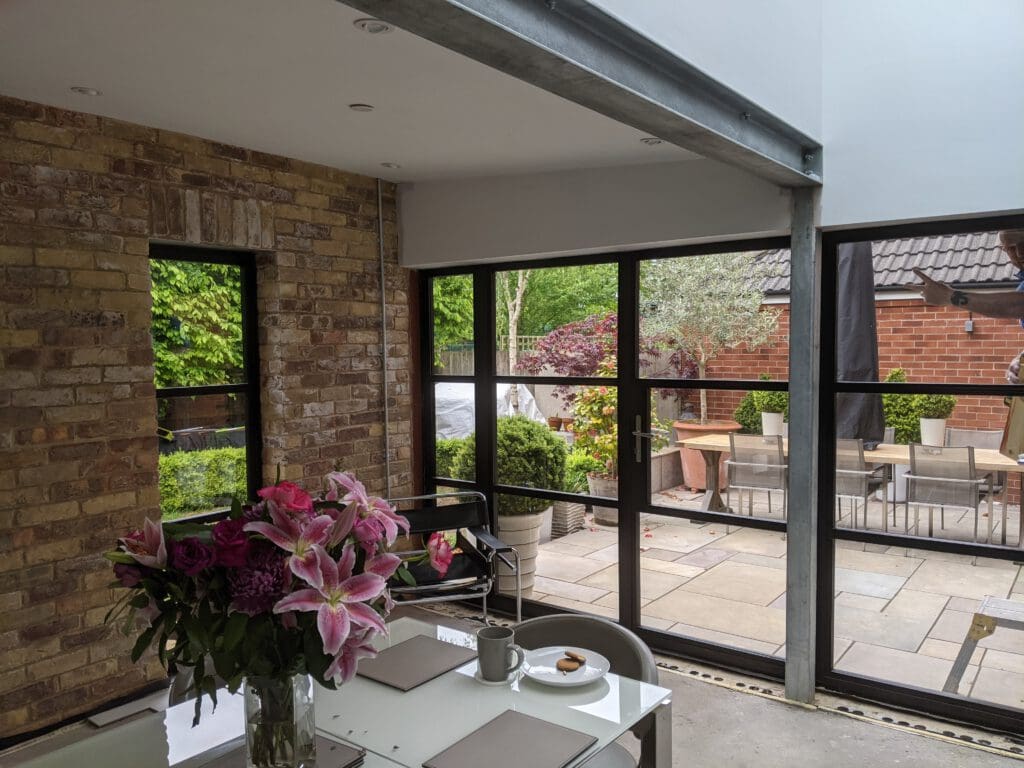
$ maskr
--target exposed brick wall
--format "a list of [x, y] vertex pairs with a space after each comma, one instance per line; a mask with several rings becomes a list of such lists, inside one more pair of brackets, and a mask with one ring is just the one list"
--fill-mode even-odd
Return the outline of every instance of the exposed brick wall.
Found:
[[281, 464], [284, 476], [314, 486], [335, 464], [354, 470], [378, 493], [384, 489], [382, 376], [390, 381], [394, 493], [411, 492], [411, 382], [407, 272], [399, 267], [394, 185], [383, 188], [390, 338], [388, 371], [381, 370], [376, 180], [325, 167], [160, 130], [0, 97], [0, 506], [0, 737], [46, 726], [130, 692], [160, 674], [154, 663], [133, 666], [128, 659], [130, 643], [101, 624], [113, 597], [109, 567], [99, 556], [121, 533], [158, 514], [156, 415], [150, 345], [149, 240], [231, 247], [254, 252], [257, 265], [265, 479]]
[[[1005, 382], [1004, 373], [1008, 364], [1024, 347], [1024, 331], [1016, 320], [996, 319], [975, 315], [973, 334], [963, 331], [967, 313], [952, 307], [929, 307], [918, 299], [877, 301], [876, 307], [880, 369], [882, 378], [894, 367], [904, 367], [911, 382], [990, 384]], [[755, 378], [762, 372], [768, 372], [773, 379], [784, 379], [788, 373], [788, 306], [783, 306], [775, 343], [752, 351], [732, 350], [720, 356], [709, 369], [709, 376], [725, 378]], [[1007, 410], [999, 397], [960, 396], [948, 426], [977, 429], [1003, 429]], [[709, 418], [730, 418], [743, 393], [709, 392]]]

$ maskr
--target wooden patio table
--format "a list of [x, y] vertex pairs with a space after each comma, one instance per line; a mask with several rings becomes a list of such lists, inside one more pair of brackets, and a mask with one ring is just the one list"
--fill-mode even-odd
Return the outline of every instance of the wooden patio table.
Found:
[[[706, 468], [706, 490], [700, 507], [702, 511], [729, 512], [719, 491], [719, 462], [721, 454], [730, 452], [729, 434], [712, 434], [684, 440], [680, 443], [683, 447], [698, 450], [704, 459]], [[1003, 472], [1024, 475], [1024, 466], [1005, 456], [996, 449], [974, 448], [975, 469], [985, 472]], [[864, 450], [865, 461], [873, 464], [910, 465], [909, 445], [880, 443], [874, 451]], [[1024, 545], [1024, 511], [1022, 511], [1018, 535], [1018, 546]], [[1003, 534], [1005, 544], [1006, 504], [1003, 508]], [[783, 452], [788, 456], [788, 441], [783, 438]]]

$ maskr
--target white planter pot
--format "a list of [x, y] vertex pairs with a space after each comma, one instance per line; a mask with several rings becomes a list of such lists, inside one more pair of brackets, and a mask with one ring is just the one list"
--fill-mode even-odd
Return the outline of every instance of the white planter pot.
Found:
[[932, 419], [920, 418], [921, 441], [923, 445], [940, 446], [944, 445], [945, 439], [945, 431], [946, 419]]
[[[618, 498], [618, 478], [609, 478], [587, 474], [589, 493], [594, 496], [601, 496], [611, 498]], [[618, 520], [618, 510], [614, 508], [594, 505], [593, 509], [595, 522], [608, 526], [617, 526]]]
[[761, 413], [762, 433], [764, 436], [783, 435], [783, 413], [765, 412]]
[[[529, 597], [532, 593], [540, 533], [544, 519], [544, 512], [535, 514], [506, 516], [499, 514], [497, 519], [498, 525], [498, 537], [507, 544], [516, 548], [520, 556], [521, 584], [523, 597]], [[515, 596], [515, 576], [509, 568], [499, 561], [498, 566], [499, 582], [498, 587], [500, 592]]]
[[[910, 470], [909, 465], [896, 464], [892, 466], [892, 474], [893, 480], [888, 483], [887, 491], [889, 502], [906, 502], [907, 482], [905, 476]], [[882, 496], [880, 491], [876, 493], [876, 499], [881, 500]]]

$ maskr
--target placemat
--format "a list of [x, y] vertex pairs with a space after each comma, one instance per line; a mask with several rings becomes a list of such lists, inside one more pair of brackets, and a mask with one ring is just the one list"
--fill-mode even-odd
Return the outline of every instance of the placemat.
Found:
[[596, 737], [511, 710], [507, 710], [443, 751], [423, 763], [423, 768], [524, 768], [562, 768], [597, 741]]
[[477, 650], [447, 643], [425, 635], [417, 635], [380, 652], [376, 658], [360, 660], [357, 674], [403, 691], [408, 691], [453, 669], [477, 657]]
[[[337, 741], [317, 734], [316, 738], [317, 758], [316, 763], [318, 768], [356, 768], [364, 763], [366, 750], [346, 744]], [[203, 768], [246, 768], [246, 753], [244, 743], [241, 747], [208, 763], [203, 763]]]

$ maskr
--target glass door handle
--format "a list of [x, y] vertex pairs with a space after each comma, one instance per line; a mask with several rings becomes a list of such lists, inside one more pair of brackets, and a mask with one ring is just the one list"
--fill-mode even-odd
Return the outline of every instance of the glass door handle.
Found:
[[643, 457], [643, 444], [642, 439], [652, 439], [658, 436], [655, 433], [642, 431], [642, 416], [638, 414], [635, 418], [635, 428], [632, 434], [634, 438], [634, 450], [636, 463], [642, 463]]

